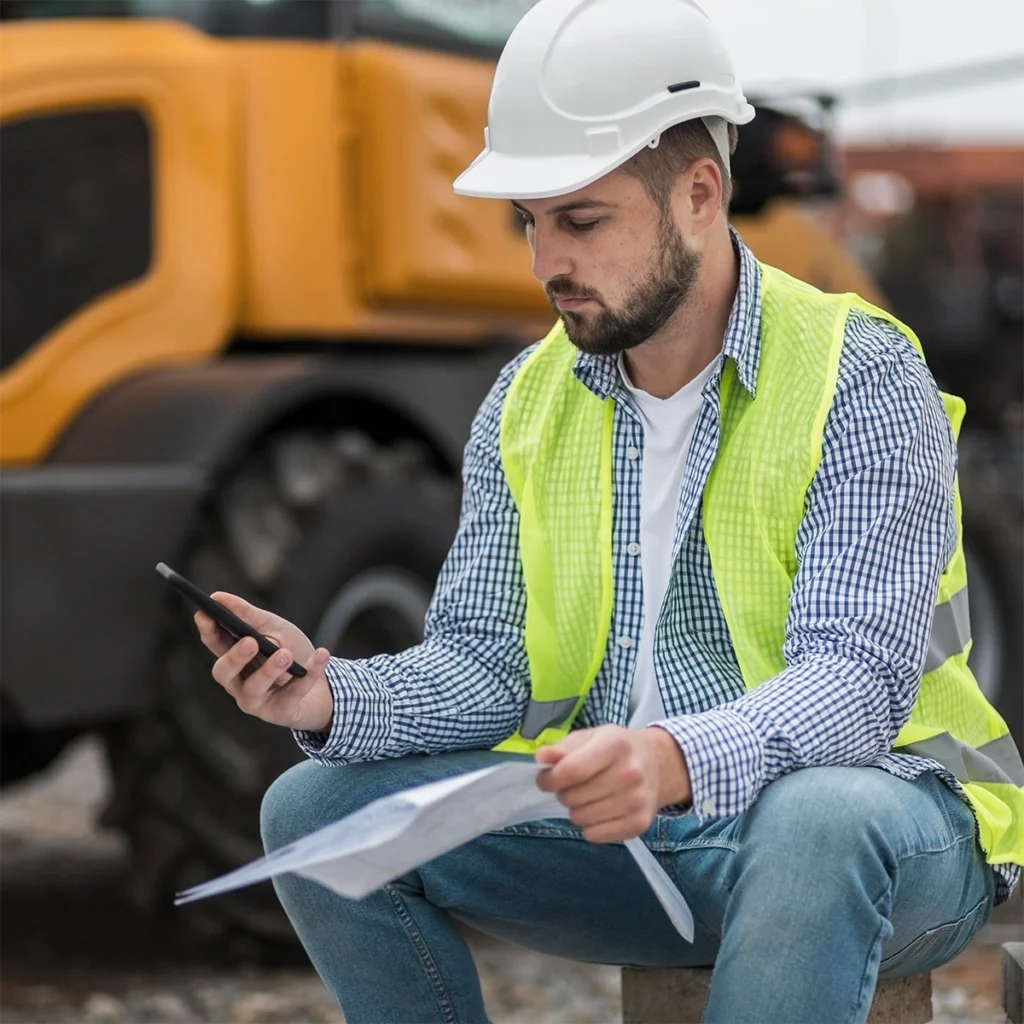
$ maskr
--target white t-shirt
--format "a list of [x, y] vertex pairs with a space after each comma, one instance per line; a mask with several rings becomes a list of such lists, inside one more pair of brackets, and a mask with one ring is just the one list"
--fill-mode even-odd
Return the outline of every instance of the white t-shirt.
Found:
[[633, 684], [629, 706], [629, 728], [639, 728], [665, 717], [656, 677], [653, 654], [655, 630], [670, 580], [676, 519], [687, 460], [702, 400], [701, 391], [714, 374], [718, 359], [714, 360], [694, 379], [667, 399], [660, 399], [635, 387], [630, 381], [623, 358], [619, 356], [619, 371], [628, 396], [642, 423], [644, 436], [641, 494], [640, 551], [643, 592], [643, 623], [638, 644]]

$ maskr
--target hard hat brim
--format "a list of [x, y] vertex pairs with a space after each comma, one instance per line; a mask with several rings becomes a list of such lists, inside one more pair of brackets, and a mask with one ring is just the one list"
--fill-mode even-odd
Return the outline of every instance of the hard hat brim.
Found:
[[595, 157], [587, 155], [515, 156], [484, 150], [453, 184], [454, 191], [461, 195], [479, 198], [508, 199], [530, 199], [554, 197], [566, 194], [590, 184], [616, 168], [624, 160], [620, 154]]
[[[520, 155], [503, 153], [485, 148], [452, 184], [456, 194], [479, 198], [508, 199], [532, 199], [558, 197], [585, 187], [624, 164], [647, 144], [648, 139], [655, 137], [679, 120], [673, 117], [644, 135], [642, 141], [620, 151], [598, 155], [565, 153], [549, 155], [526, 154]], [[707, 109], [698, 109], [686, 120], [716, 116], [738, 125], [746, 124], [755, 117], [755, 109], [744, 101], [738, 109], [724, 112], [721, 103], [708, 104]], [[729, 166], [728, 156], [723, 151], [724, 164]]]

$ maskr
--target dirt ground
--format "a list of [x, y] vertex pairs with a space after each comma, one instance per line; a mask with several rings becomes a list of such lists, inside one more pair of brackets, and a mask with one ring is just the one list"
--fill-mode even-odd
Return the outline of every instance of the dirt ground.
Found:
[[[222, 1024], [341, 1024], [342, 1015], [311, 969], [222, 966], [179, 947], [151, 921], [130, 910], [122, 896], [126, 852], [117, 838], [97, 831], [92, 820], [105, 795], [106, 776], [98, 745], [87, 738], [72, 746], [47, 774], [6, 790], [0, 800], [0, 1019], [6, 1024], [42, 1024], [77, 1021], [123, 1024], [203, 1022]], [[577, 1024], [620, 1021], [618, 970], [560, 961], [481, 937], [471, 942], [494, 1024]], [[934, 976], [936, 1024], [1002, 1024], [998, 942], [1024, 938], [1024, 916], [1020, 899], [1005, 906], [971, 949]]]

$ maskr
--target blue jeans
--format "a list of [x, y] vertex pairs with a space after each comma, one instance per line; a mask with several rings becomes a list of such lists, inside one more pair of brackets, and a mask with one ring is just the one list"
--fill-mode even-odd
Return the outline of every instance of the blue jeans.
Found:
[[[279, 897], [314, 965], [351, 1024], [486, 1021], [477, 971], [455, 921], [532, 949], [580, 961], [631, 966], [716, 965], [704, 1020], [728, 1022], [863, 1022], [878, 978], [926, 971], [954, 958], [986, 922], [993, 906], [994, 883], [976, 842], [973, 816], [966, 805], [930, 773], [908, 783], [872, 768], [803, 769], [769, 784], [747, 814], [698, 825], [693, 817], [657, 818], [643, 838], [684, 894], [697, 920], [693, 945], [677, 935], [624, 845], [593, 845], [567, 820], [538, 821], [490, 833], [435, 859], [360, 901], [348, 900], [311, 881], [289, 874], [274, 880]], [[278, 848], [394, 791], [492, 764], [508, 755], [474, 751], [327, 767], [308, 761], [293, 767], [272, 785], [263, 801], [262, 830], [267, 851]]]

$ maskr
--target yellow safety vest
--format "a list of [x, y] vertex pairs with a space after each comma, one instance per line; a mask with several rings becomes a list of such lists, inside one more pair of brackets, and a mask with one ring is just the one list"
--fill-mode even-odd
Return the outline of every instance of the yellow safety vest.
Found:
[[[792, 583], [797, 571], [795, 541], [803, 517], [805, 496], [820, 463], [824, 426], [833, 400], [848, 314], [855, 308], [890, 321], [922, 353], [917, 336], [904, 324], [855, 295], [828, 295], [768, 266], [760, 265], [762, 288], [761, 348], [755, 399], [737, 382], [734, 362], [726, 360], [721, 381], [721, 432], [718, 452], [703, 495], [703, 525], [717, 589], [745, 685], [750, 690], [784, 669], [783, 644]], [[531, 676], [531, 699], [521, 727], [496, 749], [528, 752], [566, 736], [602, 664], [611, 622], [614, 585], [612, 563], [612, 399], [599, 399], [572, 374], [577, 352], [558, 323], [523, 365], [511, 384], [503, 406], [500, 435], [501, 463], [520, 516], [519, 544], [527, 594], [525, 640]], [[935, 759], [956, 775], [977, 817], [981, 842], [990, 863], [1024, 863], [1024, 765], [1005, 723], [986, 700], [966, 663], [971, 647], [959, 496], [955, 494], [958, 548], [941, 576], [923, 678], [911, 717], [897, 737], [892, 750]], [[956, 435], [966, 407], [960, 398], [942, 394], [946, 413]]]

